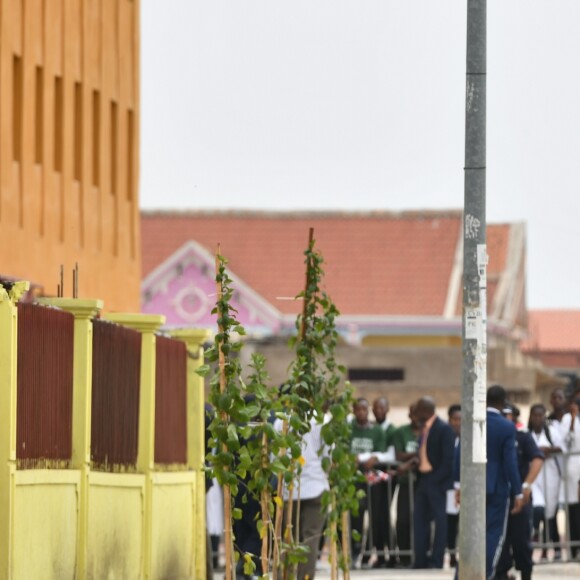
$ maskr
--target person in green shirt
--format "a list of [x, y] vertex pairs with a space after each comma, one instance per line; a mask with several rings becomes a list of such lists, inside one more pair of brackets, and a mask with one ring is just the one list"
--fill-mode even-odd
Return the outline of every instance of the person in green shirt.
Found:
[[[351, 423], [351, 452], [356, 455], [358, 467], [362, 473], [366, 474], [373, 469], [378, 460], [375, 451], [384, 451], [384, 434], [380, 428], [369, 421], [369, 403], [366, 398], [360, 397], [355, 401], [353, 408], [354, 418]], [[356, 567], [357, 561], [363, 550], [362, 542], [364, 514], [368, 507], [367, 487], [366, 482], [357, 484], [357, 488], [365, 491], [365, 497], [360, 500], [358, 516], [351, 513], [351, 530], [358, 533], [359, 537], [355, 539], [355, 534], [351, 534], [351, 550], [353, 567]], [[367, 566], [370, 556], [370, 538], [367, 534], [367, 540], [362, 561], [362, 566]]]
[[[392, 436], [397, 461], [401, 462], [398, 468], [398, 491], [396, 532], [399, 551], [411, 552], [411, 523], [412, 519], [411, 506], [412, 487], [415, 478], [414, 473], [418, 464], [418, 441], [421, 429], [416, 414], [416, 403], [409, 406], [409, 415], [410, 423], [402, 426], [395, 431]], [[409, 567], [413, 561], [409, 553], [399, 556], [400, 564]]]
[[[395, 450], [392, 438], [397, 429], [388, 418], [390, 407], [387, 397], [379, 397], [373, 403], [372, 408], [376, 423], [383, 433], [384, 442], [381, 446], [385, 451], [377, 454], [378, 463], [374, 466], [385, 473], [390, 473], [390, 478], [377, 481], [370, 489], [371, 503], [372, 539], [377, 552], [377, 558], [371, 567], [378, 568], [396, 567], [396, 559], [392, 552], [394, 548], [394, 535], [391, 525], [390, 508], [396, 482], [392, 468], [395, 461]], [[389, 559], [386, 558], [386, 546], [389, 552]]]

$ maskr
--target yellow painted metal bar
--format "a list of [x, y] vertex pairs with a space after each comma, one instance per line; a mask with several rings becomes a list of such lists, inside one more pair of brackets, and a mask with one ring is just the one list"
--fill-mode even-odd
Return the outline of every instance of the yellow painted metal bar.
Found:
[[0, 286], [0, 579], [10, 579], [12, 570], [14, 501], [14, 476], [16, 469], [16, 420], [17, 398], [17, 314], [16, 303], [20, 297], [29, 287], [29, 282], [17, 282], [9, 292]]
[[89, 517], [88, 515], [90, 459], [91, 437], [92, 370], [92, 339], [93, 331], [92, 320], [103, 308], [102, 300], [62, 298], [41, 298], [37, 302], [57, 307], [72, 314], [74, 319], [73, 399], [72, 424], [72, 451], [71, 466], [81, 472], [79, 527], [77, 549], [77, 578], [87, 578], [87, 561]]
[[137, 470], [147, 475], [144, 522], [143, 545], [143, 570], [145, 578], [151, 578], [152, 560], [152, 488], [151, 473], [154, 468], [155, 430], [155, 386], [156, 364], [156, 339], [155, 332], [165, 323], [165, 317], [161, 315], [154, 315], [119, 313], [108, 313], [102, 318], [133, 329], [141, 333], [142, 337], [141, 350], [139, 427], [137, 463]]
[[187, 387], [187, 448], [188, 466], [196, 473], [194, 495], [193, 499], [194, 521], [193, 539], [194, 543], [193, 552], [194, 556], [192, 578], [206, 579], [206, 548], [205, 473], [204, 469], [205, 459], [205, 398], [204, 379], [194, 372], [204, 363], [202, 346], [209, 336], [209, 332], [205, 330], [187, 329], [180, 329], [171, 332], [172, 337], [186, 342], [188, 350]]

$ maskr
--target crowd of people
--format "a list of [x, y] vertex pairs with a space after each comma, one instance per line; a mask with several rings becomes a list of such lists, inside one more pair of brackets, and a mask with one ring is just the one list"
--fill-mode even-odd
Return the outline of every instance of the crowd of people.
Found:
[[[361, 502], [359, 515], [352, 518], [352, 529], [361, 531], [362, 514], [368, 510], [370, 522], [364, 546], [357, 538], [352, 541], [353, 564], [363, 567], [392, 567], [443, 568], [446, 549], [451, 567], [458, 566], [457, 541], [460, 519], [460, 444], [461, 408], [458, 403], [448, 408], [446, 421], [437, 416], [434, 399], [423, 397], [409, 407], [409, 424], [394, 428], [387, 419], [388, 403], [383, 397], [373, 403], [374, 423], [369, 420], [369, 402], [363, 398], [358, 399], [354, 407], [352, 451], [357, 454], [360, 469], [366, 476], [368, 493]], [[548, 559], [548, 547], [553, 547], [553, 560], [561, 560], [561, 535], [567, 533], [571, 559], [580, 557], [580, 388], [567, 396], [562, 388], [554, 389], [550, 399], [551, 413], [540, 402], [531, 406], [527, 426], [521, 422], [519, 408], [507, 401], [506, 391], [497, 384], [488, 390], [486, 496], [487, 527], [486, 534], [488, 577], [503, 580], [510, 578], [509, 572], [514, 564], [523, 580], [532, 577], [532, 543], [537, 542], [543, 547], [540, 552], [542, 559]], [[560, 509], [566, 509], [568, 530], [559, 529], [557, 516]], [[396, 514], [396, 524], [391, 526], [391, 514]], [[394, 453], [395, 465], [388, 463]]]
[[[351, 555], [353, 568], [442, 568], [448, 551], [450, 567], [458, 567], [457, 541], [461, 517], [460, 447], [461, 405], [453, 404], [447, 410], [445, 420], [438, 416], [434, 399], [425, 395], [409, 406], [408, 423], [396, 427], [389, 419], [389, 401], [382, 396], [371, 403], [362, 397], [355, 401], [351, 421], [351, 449], [365, 478], [358, 486], [364, 493], [357, 514], [351, 514]], [[518, 407], [508, 402], [503, 387], [496, 385], [487, 390], [486, 565], [488, 578], [506, 580], [513, 565], [518, 569], [523, 580], [532, 577], [532, 540], [542, 544], [541, 558], [561, 559], [561, 537], [567, 533], [571, 559], [580, 556], [580, 389], [568, 396], [559, 388], [551, 392], [550, 412], [540, 403], [531, 406], [527, 425], [522, 424]], [[299, 578], [314, 578], [317, 559], [322, 551], [324, 516], [320, 511], [320, 498], [327, 486], [320, 461], [323, 443], [315, 429], [304, 443], [304, 457], [308, 458], [302, 489], [308, 496], [302, 497], [303, 522], [308, 528], [303, 535], [310, 548], [310, 556], [299, 572]], [[216, 519], [208, 512], [213, 548], [218, 544], [220, 527], [212, 524]], [[567, 512], [567, 530], [559, 529], [557, 515], [562, 508]], [[215, 504], [219, 513], [220, 499]]]

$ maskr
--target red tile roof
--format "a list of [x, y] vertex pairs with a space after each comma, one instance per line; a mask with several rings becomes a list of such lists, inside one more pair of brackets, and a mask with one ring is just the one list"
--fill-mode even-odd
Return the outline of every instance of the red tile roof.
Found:
[[293, 301], [280, 301], [276, 297], [292, 297], [302, 290], [304, 279], [304, 251], [307, 245], [309, 228], [313, 226], [316, 245], [325, 258], [325, 285], [342, 314], [402, 315], [442, 315], [461, 222], [461, 212], [347, 213], [331, 212], [327, 213], [203, 212], [142, 212], [142, 241], [143, 275], [147, 275], [187, 241], [193, 239], [212, 252], [221, 244], [221, 253], [228, 258], [231, 270], [283, 313], [294, 314], [298, 307]]
[[[213, 253], [220, 242], [222, 254], [227, 257], [232, 271], [284, 314], [296, 314], [298, 306], [295, 302], [276, 298], [294, 296], [301, 291], [304, 283], [304, 251], [307, 245], [309, 227], [313, 227], [317, 247], [325, 258], [326, 288], [343, 315], [428, 315], [439, 316], [443, 314], [458, 238], [461, 233], [461, 211], [389, 212], [280, 212], [220, 211], [162, 212], [142, 212], [142, 241], [143, 277], [148, 274], [189, 240], [194, 240]], [[488, 226], [489, 281], [491, 293], [506, 262], [509, 225]], [[461, 311], [461, 291], [458, 297], [458, 315]]]
[[528, 314], [529, 326], [529, 337], [522, 345], [523, 352], [580, 352], [580, 310], [530, 310]]

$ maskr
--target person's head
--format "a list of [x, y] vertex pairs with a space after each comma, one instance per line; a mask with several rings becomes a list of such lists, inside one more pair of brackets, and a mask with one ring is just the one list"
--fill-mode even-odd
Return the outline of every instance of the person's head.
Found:
[[575, 389], [571, 398], [569, 406], [570, 413], [574, 416], [580, 416], [580, 389]]
[[530, 409], [530, 412], [528, 424], [528, 429], [537, 433], [541, 432], [543, 428], [545, 423], [546, 409], [543, 404], [538, 403], [533, 405]]
[[489, 387], [487, 391], [487, 406], [494, 408], [500, 411], [500, 412], [504, 409], [506, 401], [506, 392], [504, 388], [500, 385], [494, 385]]
[[389, 405], [388, 400], [384, 397], [380, 397], [374, 401], [372, 409], [377, 423], [382, 424], [386, 419], [387, 415], [389, 411]]
[[420, 398], [417, 402], [416, 409], [416, 413], [417, 421], [422, 427], [435, 413], [435, 404], [434, 399], [428, 396], [425, 396]]
[[565, 393], [563, 389], [558, 387], [551, 392], [550, 399], [550, 405], [556, 415], [564, 414], [567, 404]]
[[501, 410], [501, 413], [505, 418], [511, 422], [515, 422], [515, 418], [514, 409], [512, 405], [506, 402]]
[[411, 425], [416, 428], [419, 426], [417, 419], [416, 410], [416, 403], [412, 403], [409, 407], [409, 412], [408, 416], [411, 422]]
[[367, 398], [359, 397], [355, 402], [353, 406], [353, 414], [354, 412], [356, 422], [360, 425], [364, 425], [368, 423], [369, 405]]
[[461, 435], [460, 434], [461, 424], [461, 405], [457, 404], [454, 404], [449, 407], [448, 412], [448, 422], [457, 436]]

